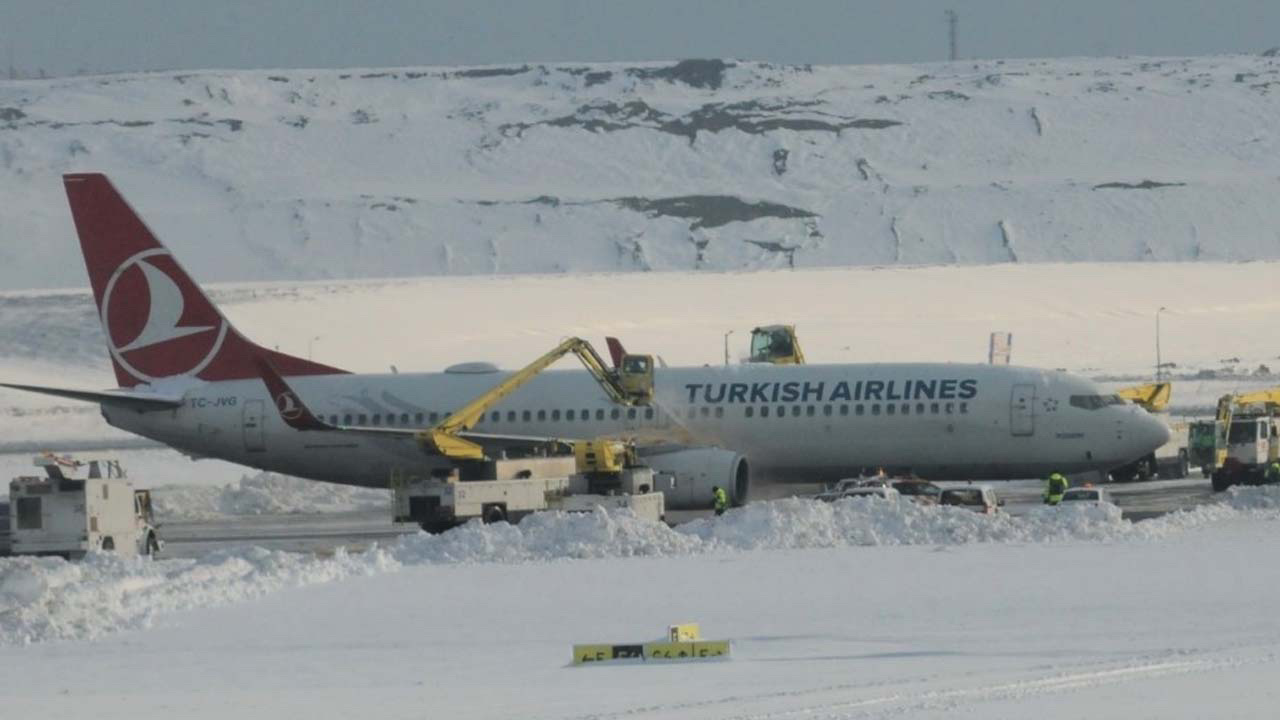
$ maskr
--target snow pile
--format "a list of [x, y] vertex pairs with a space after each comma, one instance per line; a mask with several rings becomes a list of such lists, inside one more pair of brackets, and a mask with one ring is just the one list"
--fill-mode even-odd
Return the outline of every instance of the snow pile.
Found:
[[146, 627], [163, 613], [240, 601], [282, 589], [417, 566], [468, 563], [526, 563], [588, 558], [659, 557], [731, 552], [855, 546], [1155, 541], [1197, 527], [1244, 517], [1280, 518], [1280, 488], [1248, 488], [1231, 493], [1226, 501], [1136, 524], [1123, 519], [1115, 506], [1079, 504], [1040, 509], [1027, 516], [982, 515], [954, 507], [931, 507], [871, 498], [848, 498], [831, 504], [799, 499], [752, 504], [717, 518], [701, 519], [676, 528], [640, 519], [628, 511], [575, 514], [546, 513], [528, 517], [519, 525], [473, 523], [439, 535], [418, 534], [360, 554], [337, 553], [329, 559], [257, 548], [217, 552], [197, 560], [142, 561], [95, 554], [77, 564], [49, 558], [0, 558], [0, 644], [92, 638], [121, 629]]
[[713, 60], [637, 64], [527, 65], [506, 67], [160, 73], [6, 82], [0, 91], [0, 224], [17, 242], [0, 252], [0, 287], [82, 287], [84, 278], [58, 175], [72, 171], [108, 171], [150, 224], [205, 281], [589, 271], [726, 270], [850, 265], [1280, 259], [1271, 229], [1280, 226], [1280, 206], [1272, 201], [1280, 163], [1279, 60], [1265, 56], [1202, 57], [966, 61], [962, 63], [872, 66], [793, 66]]
[[176, 485], [161, 486], [153, 490], [153, 504], [159, 522], [209, 520], [231, 516], [320, 513], [384, 510], [389, 507], [390, 497], [387, 490], [338, 485], [308, 480], [267, 472], [242, 477], [238, 482], [219, 487]]
[[1257, 510], [1261, 511], [1280, 510], [1280, 486], [1274, 485], [1266, 485], [1264, 486], [1233, 486], [1228, 489], [1223, 502], [1233, 508], [1244, 511]]
[[320, 560], [300, 555], [255, 548], [212, 554], [198, 560], [150, 561], [93, 553], [80, 562], [70, 563], [57, 558], [16, 557], [0, 560], [0, 645], [71, 639], [90, 639], [121, 630], [149, 626], [156, 616], [184, 610], [239, 602], [284, 588], [320, 583], [392, 569], [396, 566], [382, 552], [353, 556], [340, 551], [330, 558]]

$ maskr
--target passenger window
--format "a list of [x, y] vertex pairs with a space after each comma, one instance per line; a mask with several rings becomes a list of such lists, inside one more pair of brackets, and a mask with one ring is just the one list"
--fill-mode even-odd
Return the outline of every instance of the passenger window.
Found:
[[708, 418], [710, 415], [710, 409], [706, 405], [700, 408], [700, 413], [703, 418]]
[[415, 423], [419, 425], [423, 424], [425, 420], [424, 414], [420, 412], [415, 414]]
[[911, 406], [909, 403], [903, 403], [901, 407], [901, 415], [910, 415]]
[[786, 406], [778, 406], [776, 414], [779, 418], [786, 417]]
[[338, 419], [336, 415], [331, 415], [329, 418], [329, 424], [332, 425], [338, 425]]
[[501, 419], [501, 414], [498, 410], [491, 413], [490, 421], [495, 422], [499, 422]]
[[864, 410], [865, 409], [863, 404], [857, 404], [855, 408], [855, 413], [857, 416], [861, 416], [865, 415]]
[[576, 415], [574, 409], [570, 409], [566, 411], [565, 418], [567, 421], [571, 421], [575, 420]]
[[602, 409], [596, 409], [596, 421], [603, 421], [605, 418], [605, 411]]
[[961, 402], [959, 405], [959, 412], [962, 414], [968, 414], [968, 402]]
[[560, 421], [560, 409], [553, 409], [551, 412], [551, 421]]
[[797, 417], [801, 416], [802, 408], [798, 405], [792, 407], [792, 416]]
[[[717, 406], [714, 413], [716, 418], [722, 418], [724, 414], [724, 410], [723, 406]], [[648, 411], [647, 410], [647, 414], [651, 414], [652, 410]]]
[[833, 409], [831, 405], [823, 405], [823, 416], [830, 417], [833, 413]]
[[634, 420], [637, 416], [637, 412], [635, 408], [628, 408], [627, 413], [627, 420]]
[[655, 415], [653, 408], [646, 408], [645, 411], [644, 416], [646, 420], [652, 420]]
[[590, 420], [590, 412], [587, 408], [580, 411], [579, 417], [581, 421], [586, 421]]
[[522, 413], [522, 419], [524, 422], [528, 422], [532, 420], [532, 416], [531, 411], [525, 409]]
[[433, 425], [437, 423], [439, 419], [439, 414], [436, 412], [431, 412], [429, 417], [430, 421]]
[[377, 426], [381, 424], [381, 415], [377, 413], [372, 415], [372, 425]]
[[760, 410], [760, 416], [766, 418], [770, 416], [770, 410], [769, 406], [762, 406]]
[[815, 416], [815, 407], [811, 405], [806, 406], [805, 412], [806, 416], [811, 417]]
[[620, 410], [617, 408], [611, 409], [610, 415], [611, 419], [616, 420], [620, 418], [621, 416]]
[[954, 413], [954, 403], [949, 402], [945, 404], [945, 412], [948, 416]]
[[845, 404], [840, 405], [840, 410], [839, 414], [842, 416], [847, 416], [849, 413], [849, 405]]
[[516, 411], [508, 411], [507, 416], [507, 423], [515, 423], [517, 415]]
[[541, 409], [537, 411], [537, 421], [546, 421], [546, 409]]
[[896, 411], [896, 404], [888, 403], [885, 408], [886, 415], [895, 415]]
[[753, 406], [746, 406], [744, 409], [744, 413], [745, 417], [750, 418], [754, 417], [754, 410]]
[[935, 402], [930, 404], [930, 414], [939, 414], [940, 407], [938, 403]]
[[871, 415], [876, 416], [880, 416], [880, 406], [877, 402], [871, 405]]
[[367, 425], [367, 416], [361, 413], [358, 417], [358, 424], [362, 426]]
[[916, 414], [925, 414], [925, 405], [922, 403], [918, 403], [916, 406]]
[[343, 424], [348, 426], [352, 424], [352, 417], [349, 413], [343, 416]]
[[686, 412], [686, 419], [692, 419], [696, 417], [696, 408], [692, 407], [689, 407]]

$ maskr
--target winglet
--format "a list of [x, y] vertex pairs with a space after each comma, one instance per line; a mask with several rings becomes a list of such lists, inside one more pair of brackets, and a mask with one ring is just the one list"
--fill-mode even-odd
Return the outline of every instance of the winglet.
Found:
[[616, 337], [608, 336], [606, 342], [608, 349], [614, 368], [617, 369], [621, 366], [622, 359], [626, 353], [621, 343]]
[[281, 417], [288, 426], [301, 431], [332, 430], [337, 429], [315, 416], [269, 361], [263, 356], [254, 356], [254, 362], [268, 391]]

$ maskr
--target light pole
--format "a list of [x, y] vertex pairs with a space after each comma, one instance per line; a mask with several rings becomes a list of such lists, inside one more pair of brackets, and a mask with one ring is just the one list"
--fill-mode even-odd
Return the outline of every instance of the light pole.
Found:
[[734, 332], [734, 330], [730, 330], [724, 334], [724, 362], [725, 366], [729, 366], [729, 338]]
[[1161, 382], [1162, 378], [1161, 345], [1160, 347], [1160, 314], [1168, 309], [1162, 306], [1157, 310], [1155, 315], [1156, 325], [1156, 369], [1155, 378], [1157, 383]]

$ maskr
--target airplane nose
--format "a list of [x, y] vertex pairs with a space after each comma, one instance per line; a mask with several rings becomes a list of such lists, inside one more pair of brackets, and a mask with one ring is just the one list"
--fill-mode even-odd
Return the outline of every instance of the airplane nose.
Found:
[[1172, 436], [1170, 429], [1162, 419], [1150, 415], [1141, 410], [1136, 424], [1137, 428], [1136, 435], [1143, 441], [1144, 449], [1153, 450], [1169, 442]]

